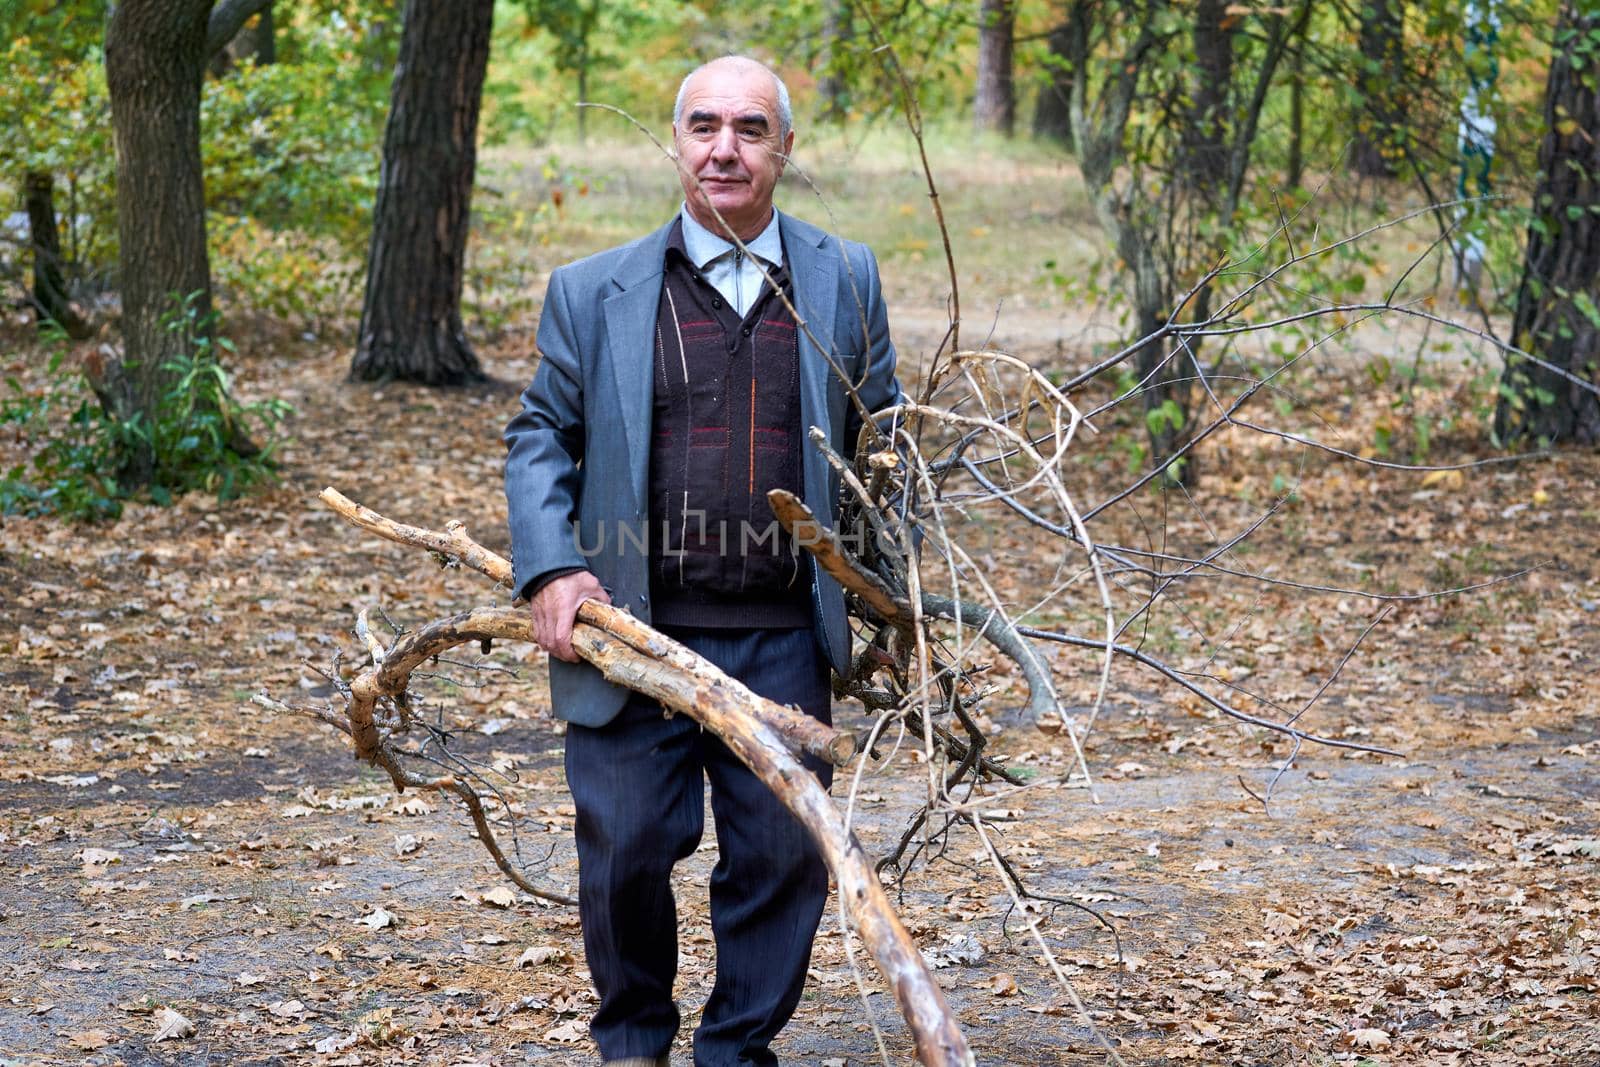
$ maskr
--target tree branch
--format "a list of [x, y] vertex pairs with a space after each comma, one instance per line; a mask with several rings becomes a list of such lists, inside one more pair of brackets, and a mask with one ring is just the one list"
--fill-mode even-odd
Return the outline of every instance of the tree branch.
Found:
[[212, 9], [208, 20], [205, 47], [206, 55], [211, 56], [225, 48], [234, 38], [249, 19], [271, 5], [275, 0], [223, 0]]

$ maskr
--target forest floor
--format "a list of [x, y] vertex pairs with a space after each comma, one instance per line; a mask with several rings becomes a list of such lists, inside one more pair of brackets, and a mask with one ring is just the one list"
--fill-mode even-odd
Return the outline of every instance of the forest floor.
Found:
[[[1333, 596], [1245, 583], [1175, 588], [1139, 639], [1178, 667], [1298, 709], [1338, 674], [1302, 722], [1308, 729], [1401, 752], [1391, 757], [1307, 745], [1261, 803], [1288, 746], [1278, 737], [1224, 718], [1160, 679], [1119, 663], [1086, 751], [1094, 793], [1077, 777], [1059, 724], [1023, 721], [1019, 679], [998, 662], [983, 719], [1027, 789], [987, 787], [995, 842], [1039, 897], [1029, 912], [1089, 1018], [1076, 1010], [969, 831], [906, 877], [901, 910], [984, 1065], [1103, 1064], [1095, 1030], [1130, 1064], [1600, 1064], [1600, 454], [1580, 453], [1430, 474], [1373, 468], [1238, 434], [1205, 445], [1200, 486], [1186, 499], [1143, 494], [1103, 518], [1102, 538], [1160, 537], [1170, 551], [1200, 553], [1293, 490], [1269, 523], [1233, 556], [1258, 572], [1357, 591]], [[394, 793], [386, 777], [353, 762], [344, 736], [306, 717], [269, 713], [252, 696], [323, 702], [336, 651], [356, 663], [353, 618], [369, 605], [408, 625], [505, 598], [481, 579], [346, 528], [314, 498], [328, 484], [396, 519], [434, 527], [458, 517], [487, 545], [505, 551], [499, 435], [532, 368], [526, 331], [481, 346], [493, 384], [448, 393], [346, 384], [347, 353], [284, 332], [240, 339], [237, 380], [246, 397], [281, 396], [295, 405], [280, 487], [237, 501], [190, 495], [168, 509], [136, 504], [100, 527], [8, 515], [0, 537], [0, 1006], [0, 1064], [594, 1063], [584, 1024], [593, 1006], [574, 910], [509, 891], [449, 797]], [[520, 673], [434, 688], [428, 702], [462, 753], [504, 777], [534, 879], [573, 892], [572, 815], [540, 656], [526, 647], [497, 648], [491, 659]], [[1328, 358], [1294, 379], [1295, 403], [1267, 403], [1264, 421], [1402, 459], [1427, 425], [1426, 460], [1445, 465], [1487, 458], [1482, 378], [1442, 371], [1397, 407], [1395, 379], [1365, 362]], [[908, 1037], [875, 971], [854, 972], [830, 910], [799, 1012], [776, 1046], [785, 1063], [857, 1067], [882, 1061], [909, 1062]], [[872, 853], [891, 850], [926, 791], [927, 769], [902, 751], [865, 769], [855, 797], [855, 829]], [[711, 833], [677, 875], [685, 1039], [714, 973], [704, 888], [716, 851]], [[974, 513], [995, 586], [1015, 604], [1059, 583], [1060, 549]], [[905, 353], [930, 350], [939, 330], [924, 245], [884, 255]], [[1115, 418], [1080, 444], [1070, 475], [1088, 500], [1124, 481], [1143, 428]], [[1081, 366], [1080, 335], [1057, 332], [1012, 300], [1017, 347], [1047, 362]], [[1517, 578], [1455, 596], [1398, 602], [1336, 671], [1379, 607], [1362, 594], [1461, 588], [1531, 569]], [[1094, 658], [1052, 657], [1070, 711], [1082, 715], [1098, 673]], [[1043, 247], [993, 263], [1020, 290], [1036, 275]], [[11, 336], [4, 372], [34, 382], [39, 363]], [[1092, 602], [1036, 621], [1091, 627]], [[0, 469], [9, 468], [28, 442], [0, 438]], [[595, 233], [534, 254], [557, 262]], [[884, 203], [918, 195], [903, 173]], [[840, 705], [841, 724], [864, 726], [861, 708]]]

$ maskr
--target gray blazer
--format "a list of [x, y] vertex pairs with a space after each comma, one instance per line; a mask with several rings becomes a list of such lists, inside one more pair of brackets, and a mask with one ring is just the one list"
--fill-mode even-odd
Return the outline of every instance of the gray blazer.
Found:
[[[521, 596], [534, 579], [557, 568], [587, 567], [617, 604], [648, 622], [651, 612], [646, 544], [648, 455], [651, 439], [655, 331], [670, 224], [643, 238], [559, 268], [551, 275], [536, 340], [542, 359], [503, 438], [507, 449], [505, 472], [516, 591]], [[834, 450], [852, 455], [861, 420], [839, 380], [845, 374], [871, 412], [902, 402], [876, 261], [865, 245], [842, 240], [787, 215], [780, 215], [780, 231], [802, 327], [799, 342], [802, 427], [820, 426]], [[587, 726], [602, 726], [619, 712], [628, 694], [587, 664], [550, 659], [552, 704], [558, 717]], [[812, 566], [812, 615], [819, 642], [836, 672], [848, 669], [851, 644], [842, 591], [835, 581]], [[830, 526], [838, 519], [839, 479], [809, 442], [803, 449], [804, 499]]]

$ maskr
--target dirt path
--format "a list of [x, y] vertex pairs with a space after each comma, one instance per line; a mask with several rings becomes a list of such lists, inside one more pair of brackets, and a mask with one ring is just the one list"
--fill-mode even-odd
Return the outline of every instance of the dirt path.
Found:
[[[327, 686], [301, 663], [331, 664], [358, 607], [377, 603], [408, 624], [493, 598], [477, 577], [438, 570], [423, 555], [348, 534], [309, 501], [331, 483], [394, 516], [435, 522], [458, 515], [490, 545], [503, 546], [495, 437], [514, 399], [506, 388], [445, 395], [343, 386], [339, 355], [298, 353], [293, 360], [246, 354], [247, 388], [289, 394], [301, 408], [282, 489], [230, 505], [192, 497], [173, 509], [131, 508], [118, 524], [93, 530], [8, 517], [0, 561], [0, 904], [0, 1064], [589, 1063], [583, 1023], [592, 1006], [574, 912], [495, 892], [502, 884], [455, 810], [438, 797], [397, 797], [326, 728], [252, 707], [253, 692], [316, 700]], [[1591, 682], [1600, 653], [1598, 458], [1577, 456], [1452, 488], [1310, 467], [1299, 507], [1252, 565], [1346, 576], [1351, 561], [1407, 588], [1554, 560], [1533, 578], [1462, 600], [1410, 605], [1386, 621], [1313, 717], [1318, 729], [1403, 750], [1402, 760], [1307, 750], [1280, 782], [1269, 813], [1255, 800], [1287, 748], [1121, 671], [1090, 753], [1100, 803], [1068, 785], [1064, 739], [999, 713], [1018, 693], [996, 695], [997, 746], [1039, 784], [985, 803], [1000, 844], [1035, 892], [1094, 908], [1121, 933], [1124, 969], [1095, 920], [1068, 905], [1038, 905], [1039, 928], [1100, 1029], [1131, 1063], [1600, 1063], [1600, 701]], [[908, 880], [903, 914], [939, 972], [983, 1063], [1033, 1065], [1105, 1062], [967, 832]], [[465, 753], [517, 777], [504, 791], [523, 816], [522, 853], [550, 886], [571, 890], [575, 873], [558, 735], [536, 661], [516, 680], [442, 691], [432, 707]], [[1309, 698], [1360, 612], [1275, 594], [1249, 615], [1230, 606], [1216, 626], [1242, 625], [1225, 667], [1254, 687]], [[857, 1066], [875, 1062], [875, 1041], [834, 918], [827, 919], [802, 1009], [779, 1046], [787, 1062]], [[681, 872], [681, 998], [690, 1025], [713, 975], [703, 887], [715, 855], [711, 837]], [[861, 785], [857, 824], [870, 850], [888, 848], [922, 793], [921, 769], [900, 759]], [[1276, 475], [1275, 453], [1237, 448], [1201, 501], [1222, 515]], [[867, 1000], [894, 1063], [907, 1062], [906, 1038], [878, 981], [866, 974]], [[1027, 583], [1051, 565], [998, 544], [996, 567]], [[508, 381], [530, 369], [509, 355], [491, 364]], [[155, 1040], [177, 1011], [194, 1033]], [[1175, 516], [1174, 539], [1199, 524]]]

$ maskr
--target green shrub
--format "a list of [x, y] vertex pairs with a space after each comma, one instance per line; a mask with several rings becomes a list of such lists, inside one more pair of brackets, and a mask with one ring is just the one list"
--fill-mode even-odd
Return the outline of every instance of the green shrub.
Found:
[[[97, 401], [81, 369], [68, 361], [58, 337], [42, 386], [30, 392], [14, 376], [6, 380], [9, 393], [0, 403], [0, 426], [15, 426], [17, 439], [32, 442], [32, 455], [0, 476], [0, 513], [55, 514], [80, 521], [118, 517], [125, 499], [146, 499], [164, 506], [183, 493], [200, 489], [229, 500], [260, 484], [276, 480], [274, 454], [283, 441], [278, 431], [291, 406], [276, 399], [243, 404], [230, 392], [228, 375], [217, 360], [217, 350], [232, 351], [226, 339], [212, 339], [188, 300], [181, 310], [168, 316], [168, 328], [192, 337], [191, 350], [162, 364], [168, 382], [151, 418], [116, 419]], [[124, 477], [133, 457], [148, 449], [154, 468], [148, 481], [136, 485]], [[246, 456], [235, 446], [253, 435], [257, 449]]]

